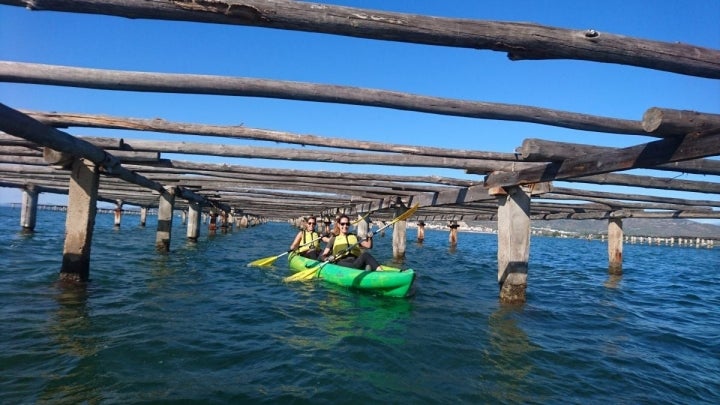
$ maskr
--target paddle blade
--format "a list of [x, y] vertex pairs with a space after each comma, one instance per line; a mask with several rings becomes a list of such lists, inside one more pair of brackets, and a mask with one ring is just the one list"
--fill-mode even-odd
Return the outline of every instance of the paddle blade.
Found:
[[285, 282], [306, 281], [315, 278], [320, 269], [321, 266], [317, 266], [317, 267], [306, 270], [301, 271], [290, 276], [284, 279]]
[[282, 255], [277, 255], [279, 256], [273, 256], [260, 259], [256, 260], [247, 264], [248, 267], [263, 267], [270, 266]]

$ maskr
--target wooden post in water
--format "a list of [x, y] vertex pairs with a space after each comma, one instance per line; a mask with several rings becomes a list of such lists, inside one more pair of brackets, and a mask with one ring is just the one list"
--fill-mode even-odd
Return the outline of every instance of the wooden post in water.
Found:
[[175, 198], [175, 187], [166, 187], [159, 200], [156, 240], [156, 251], [165, 253], [170, 251], [171, 234], [174, 204]]
[[148, 209], [147, 207], [141, 207], [140, 212], [140, 225], [141, 227], [145, 227], [146, 226], [146, 222]]
[[[407, 220], [402, 220], [393, 224], [393, 259], [404, 259], [406, 251], [406, 240]], [[403, 214], [407, 211], [407, 207], [397, 207], [395, 213], [396, 217]]]
[[420, 220], [417, 224], [417, 243], [422, 244], [424, 240], [425, 236], [425, 225], [424, 221]]
[[623, 248], [623, 227], [621, 218], [610, 218], [608, 221], [608, 244], [609, 266], [609, 274], [616, 275], [622, 274]]
[[22, 193], [22, 201], [20, 222], [23, 232], [32, 233], [36, 225], [37, 210], [38, 204], [38, 191], [32, 186], [27, 186]]
[[526, 299], [527, 276], [531, 230], [530, 223], [530, 196], [517, 186], [504, 188], [492, 188], [489, 194], [496, 195], [498, 203], [498, 281], [500, 289], [500, 302], [505, 303], [524, 303]]
[[209, 234], [214, 235], [216, 231], [217, 227], [217, 219], [218, 215], [216, 211], [212, 210], [211, 210], [209, 214], [209, 224], [208, 228]]
[[458, 231], [459, 225], [458, 225], [456, 220], [452, 220], [449, 225], [448, 225], [450, 229], [449, 236], [449, 242], [451, 247], [453, 247], [457, 245], [458, 237]]
[[190, 202], [188, 207], [187, 226], [187, 238], [192, 241], [197, 241], [200, 231], [201, 220], [200, 209], [200, 205], [194, 202]]
[[123, 200], [116, 200], [116, 207], [114, 211], [114, 226], [115, 228], [119, 228], [121, 224], [121, 219], [123, 210], [122, 208], [123, 204]]
[[68, 192], [68, 204], [66, 216], [65, 237], [62, 266], [60, 272], [60, 279], [64, 281], [77, 282], [85, 282], [89, 280], [89, 271], [91, 244], [97, 207], [96, 208], [99, 183], [99, 170], [94, 163], [81, 159], [73, 159]]

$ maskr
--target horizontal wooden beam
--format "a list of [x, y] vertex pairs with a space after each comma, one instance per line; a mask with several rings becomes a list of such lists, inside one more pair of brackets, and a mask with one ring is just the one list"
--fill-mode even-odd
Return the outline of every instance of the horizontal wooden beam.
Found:
[[487, 21], [438, 17], [283, 0], [266, 1], [260, 0], [225, 1], [193, 0], [161, 1], [131, 0], [118, 1], [100, 0], [85, 0], [69, 2], [34, 0], [1, 0], [0, 4], [14, 5], [34, 10], [49, 10], [111, 15], [135, 19], [140, 18], [254, 26], [288, 30], [305, 31], [374, 39], [507, 52], [509, 60], [575, 59], [635, 66], [709, 78], [720, 78], [720, 51], [675, 42], [669, 43], [639, 39], [598, 31], [594, 29], [572, 30], [525, 23]]
[[550, 163], [539, 167], [510, 172], [494, 172], [486, 177], [485, 184], [489, 187], [502, 187], [548, 181], [559, 180], [636, 168], [651, 168], [659, 164], [699, 158], [720, 155], [720, 134], [703, 134], [693, 133], [687, 135], [664, 139], [631, 147], [619, 149], [613, 154], [595, 154], [567, 159], [561, 162]]
[[622, 134], [646, 135], [639, 120], [635, 121], [595, 116], [536, 107], [450, 99], [383, 90], [334, 85], [236, 77], [183, 74], [172, 74], [94, 69], [18, 62], [0, 61], [0, 81], [8, 82], [52, 85], [125, 91], [223, 95], [285, 99], [368, 106], [463, 117], [525, 122], [589, 131]]

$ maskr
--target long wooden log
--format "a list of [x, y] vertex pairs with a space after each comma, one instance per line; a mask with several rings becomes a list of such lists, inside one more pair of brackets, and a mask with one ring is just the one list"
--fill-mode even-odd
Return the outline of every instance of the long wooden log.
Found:
[[331, 154], [321, 150], [260, 147], [182, 142], [131, 140], [125, 140], [123, 146], [125, 150], [152, 152], [170, 151], [181, 154], [193, 154], [245, 158], [258, 158], [279, 160], [308, 161], [353, 164], [377, 164], [391, 166], [404, 166], [465, 169], [470, 169], [478, 171], [507, 170], [514, 168], [526, 168], [543, 165], [538, 163], [529, 163], [443, 157], [421, 156], [387, 153], [334, 152]]
[[383, 90], [334, 85], [222, 76], [119, 71], [4, 61], [0, 61], [0, 81], [128, 91], [225, 95], [285, 99], [370, 106], [454, 116], [527, 122], [597, 132], [639, 135], [646, 134], [639, 121], [616, 119], [527, 106], [450, 99]]
[[498, 187], [525, 184], [599, 174], [635, 168], [650, 168], [662, 163], [701, 158], [720, 154], [720, 134], [709, 135], [690, 134], [680, 137], [664, 139], [631, 147], [620, 149], [615, 153], [609, 154], [596, 154], [568, 159], [558, 163], [550, 163], [540, 167], [511, 172], [494, 172], [486, 177], [486, 185], [490, 187]]
[[[525, 139], [520, 149], [521, 155], [525, 161], [531, 161], [535, 162], [542, 161], [548, 162], [559, 161], [580, 156], [617, 153], [619, 148], [604, 147], [581, 144], [553, 141], [538, 139]], [[674, 171], [686, 173], [720, 175], [720, 161], [709, 159], [696, 159], [669, 163], [653, 166], [653, 169], [667, 171]]]
[[0, 3], [25, 7], [32, 10], [50, 10], [112, 15], [136, 19], [143, 18], [255, 26], [342, 35], [355, 37], [506, 52], [510, 60], [575, 59], [635, 66], [709, 78], [720, 78], [720, 51], [679, 43], [670, 43], [639, 39], [593, 30], [571, 30], [526, 23], [501, 22], [437, 17], [282, 0], [267, 1], [259, 0], [226, 1], [192, 0], [161, 1], [135, 0], [114, 1], [102, 0], [82, 0], [70, 2], [35, 0], [2, 0]]
[[344, 138], [325, 137], [309, 134], [298, 134], [264, 129], [250, 128], [241, 125], [235, 126], [220, 126], [166, 121], [161, 119], [140, 119], [75, 113], [39, 112], [23, 110], [23, 112], [43, 123], [56, 127], [78, 127], [120, 129], [124, 129], [192, 135], [198, 135], [239, 139], [250, 139], [300, 145], [328, 147], [343, 149], [401, 153], [413, 155], [517, 161], [517, 156], [513, 153], [505, 153], [443, 148], [361, 141]]
[[643, 129], [650, 133], [655, 133], [683, 135], [694, 132], [706, 132], [720, 129], [720, 115], [703, 113], [692, 111], [665, 109], [654, 107], [647, 110], [643, 115], [642, 124]]

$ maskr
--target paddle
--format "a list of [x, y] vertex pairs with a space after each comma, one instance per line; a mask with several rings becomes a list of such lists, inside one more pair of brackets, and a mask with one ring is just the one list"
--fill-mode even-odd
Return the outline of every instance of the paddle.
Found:
[[[338, 259], [361, 242], [357, 242], [340, 253], [337, 258], [334, 256], [317, 266], [317, 261], [315, 267], [301, 271], [284, 279], [285, 282], [300, 281], [305, 281], [316, 277], [316, 276], [324, 266]], [[415, 213], [420, 206], [417, 204], [412, 207], [376, 231], [377, 233], [399, 221], [407, 219]]]
[[[264, 258], [258, 259], [247, 264], [248, 267], [254, 266], [259, 267], [263, 267], [272, 265], [277, 259], [288, 254], [294, 250], [292, 249], [281, 254]], [[298, 248], [315, 242], [321, 239], [323, 237], [321, 236], [313, 240], [298, 246]]]

